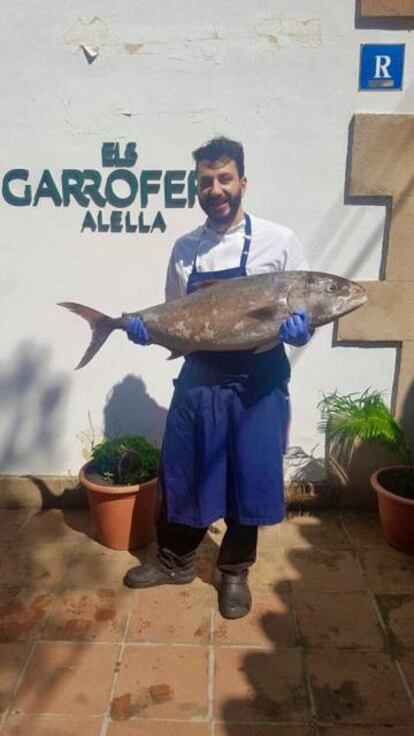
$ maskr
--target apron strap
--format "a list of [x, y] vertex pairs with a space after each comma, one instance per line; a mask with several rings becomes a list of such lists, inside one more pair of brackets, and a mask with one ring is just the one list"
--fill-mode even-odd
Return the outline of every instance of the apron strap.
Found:
[[242, 253], [240, 263], [240, 269], [244, 277], [246, 274], [246, 268], [247, 260], [249, 253], [250, 245], [252, 236], [251, 219], [249, 215], [245, 212], [245, 235]]

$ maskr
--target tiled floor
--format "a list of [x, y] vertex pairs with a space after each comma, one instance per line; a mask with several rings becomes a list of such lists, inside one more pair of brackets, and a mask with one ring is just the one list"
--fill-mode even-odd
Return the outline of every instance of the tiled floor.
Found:
[[212, 527], [197, 557], [199, 576], [190, 586], [168, 586], [140, 591], [127, 590], [122, 584], [123, 573], [138, 560], [132, 553], [110, 551], [96, 542], [87, 511], [0, 511], [0, 734], [9, 736], [414, 736], [414, 558], [398, 553], [385, 543], [375, 514], [330, 512], [314, 515], [292, 515], [281, 526], [261, 529], [258, 560], [250, 575], [255, 607], [247, 618], [232, 622], [221, 619], [216, 606], [214, 561], [223, 531], [222, 524]]

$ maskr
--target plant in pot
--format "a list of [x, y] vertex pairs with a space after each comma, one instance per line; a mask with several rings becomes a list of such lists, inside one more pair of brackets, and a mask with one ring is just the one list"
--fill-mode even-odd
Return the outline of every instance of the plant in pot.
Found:
[[133, 436], [105, 437], [101, 442], [92, 445], [92, 459], [82, 467], [79, 474], [79, 482], [86, 489], [92, 516], [97, 529], [99, 539], [105, 546], [120, 550], [133, 549], [148, 544], [155, 536], [155, 513], [160, 457], [160, 450], [144, 436]]
[[336, 392], [324, 397], [319, 406], [321, 413], [320, 429], [326, 432], [327, 442], [327, 467], [328, 483], [333, 483], [341, 494], [340, 505], [361, 508], [372, 508], [372, 500], [378, 508], [386, 539], [393, 546], [405, 552], [414, 553], [414, 470], [413, 459], [401, 426], [385, 403], [380, 392], [368, 389], [360, 394], [340, 395]]

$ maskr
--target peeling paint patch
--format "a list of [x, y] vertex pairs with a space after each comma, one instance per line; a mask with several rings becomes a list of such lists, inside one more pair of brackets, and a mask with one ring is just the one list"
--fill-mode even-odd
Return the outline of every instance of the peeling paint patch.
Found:
[[108, 25], [98, 17], [95, 16], [92, 20], [87, 23], [80, 19], [78, 19], [74, 26], [66, 31], [64, 35], [64, 43], [70, 45], [93, 47], [98, 47], [107, 42], [108, 36]]
[[307, 47], [316, 47], [320, 45], [321, 41], [321, 24], [319, 19], [312, 19], [300, 20], [285, 18], [287, 19], [280, 18], [278, 19], [265, 19], [256, 24], [255, 29], [257, 35], [264, 38], [270, 43], [276, 47], [281, 48], [294, 44]]
[[138, 53], [143, 46], [143, 44], [139, 44], [125, 43], [124, 46], [124, 50], [125, 50], [127, 54], [134, 54]]
[[80, 47], [83, 51], [86, 59], [89, 64], [91, 64], [95, 61], [99, 54], [99, 47], [90, 47], [88, 46], [80, 45]]
[[224, 45], [219, 41], [198, 41], [187, 43], [186, 48], [189, 58], [196, 59], [200, 61], [219, 63], [223, 60], [224, 52]]
[[225, 45], [219, 41], [189, 40], [183, 47], [179, 45], [169, 48], [167, 54], [167, 58], [171, 60], [188, 63], [194, 60], [204, 62], [218, 64], [222, 62], [225, 52]]

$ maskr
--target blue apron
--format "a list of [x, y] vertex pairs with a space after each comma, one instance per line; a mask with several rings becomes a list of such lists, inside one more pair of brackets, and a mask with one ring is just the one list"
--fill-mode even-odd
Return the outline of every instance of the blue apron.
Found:
[[[290, 367], [282, 343], [274, 348], [256, 355], [251, 351], [213, 352], [202, 351], [189, 354], [175, 383], [175, 389], [167, 419], [162, 451], [162, 472], [167, 521], [203, 528], [220, 518], [246, 525], [277, 524], [284, 516], [283, 460], [289, 417], [288, 381], [290, 376]], [[196, 254], [187, 287], [188, 294], [209, 281], [246, 276], [246, 266], [251, 240], [251, 218], [245, 214], [245, 237], [239, 267], [217, 271], [197, 273]]]

